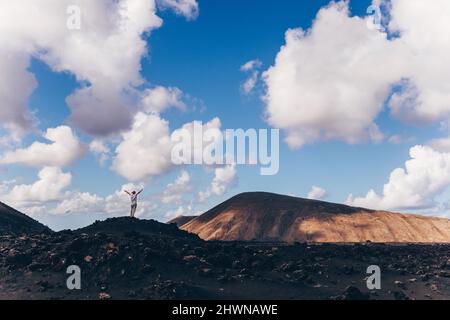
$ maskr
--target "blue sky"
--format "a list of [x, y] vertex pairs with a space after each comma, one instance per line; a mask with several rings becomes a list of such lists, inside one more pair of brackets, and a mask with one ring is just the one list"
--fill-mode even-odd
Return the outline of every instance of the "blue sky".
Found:
[[[164, 10], [158, 9], [156, 13], [163, 21], [163, 25], [142, 36], [148, 47], [148, 52], [140, 57], [140, 75], [146, 81], [137, 90], [158, 86], [175, 87], [182, 91], [186, 109], [169, 108], [159, 116], [168, 122], [171, 131], [195, 120], [207, 122], [216, 117], [220, 119], [222, 129], [233, 128], [271, 128], [277, 126], [267, 120], [265, 95], [269, 84], [261, 77], [262, 72], [282, 64], [275, 60], [286, 40], [284, 35], [289, 28], [310, 29], [320, 9], [326, 7], [330, 1], [221, 1], [199, 0], [199, 15], [183, 14], [167, 5]], [[280, 145], [280, 171], [275, 176], [260, 176], [258, 167], [238, 166], [233, 182], [227, 183], [225, 192], [211, 196], [204, 202], [196, 201], [196, 194], [210, 185], [215, 173], [213, 169], [191, 166], [171, 169], [139, 181], [138, 185], [146, 187], [142, 199], [149, 201], [142, 206], [141, 216], [167, 220], [166, 213], [183, 207], [182, 214], [199, 213], [235, 194], [246, 191], [267, 191], [306, 197], [314, 185], [326, 190], [323, 200], [344, 203], [350, 194], [363, 198], [371, 188], [381, 196], [391, 173], [396, 168], [404, 168], [411, 147], [428, 144], [431, 139], [445, 138], [447, 132], [441, 128], [447, 116], [435, 117], [425, 125], [403, 121], [393, 115], [389, 105], [391, 92], [384, 97], [382, 105], [373, 120], [385, 137], [378, 141], [359, 141], [355, 145], [339, 138], [317, 139], [296, 149], [282, 141]], [[7, 186], [5, 181], [15, 180], [16, 185], [30, 185], [35, 182], [39, 167], [26, 165], [18, 161], [3, 165], [0, 173], [6, 189], [3, 200], [17, 206], [24, 211], [30, 210], [38, 218], [56, 228], [77, 226], [99, 217], [109, 216], [102, 212], [59, 214], [47, 214], [43, 208], [53, 208], [68, 197], [67, 193], [78, 191], [106, 198], [131, 181], [111, 168], [121, 133], [103, 139], [111, 150], [106, 161], [101, 165], [96, 154], [89, 152], [63, 168], [63, 172], [70, 172], [72, 179], [69, 186], [61, 190], [61, 198], [42, 201], [15, 200], [11, 195], [12, 184]], [[38, 85], [29, 97], [28, 106], [36, 120], [34, 127], [21, 135], [20, 140], [4, 145], [4, 154], [19, 148], [25, 148], [36, 141], [48, 143], [41, 135], [48, 129], [64, 125], [70, 126], [81, 142], [88, 145], [95, 137], [70, 121], [71, 109], [66, 100], [76, 89], [85, 86], [76, 70], [55, 71], [56, 67], [36, 52], [30, 58], [28, 69], [35, 77]], [[189, 172], [191, 188], [186, 188], [180, 203], [168, 203], [152, 208], [159, 200], [159, 194], [184, 171]], [[240, 71], [241, 65], [255, 58], [262, 62], [256, 87], [248, 94], [243, 93], [241, 86], [249, 74]], [[349, 20], [354, 16], [364, 18], [371, 1], [349, 1]], [[435, 202], [433, 206], [420, 204], [399, 206], [385, 208], [408, 211], [425, 208], [432, 211], [439, 207]], [[429, 196], [445, 202], [446, 188], [442, 182], [439, 188]], [[338, 51], [328, 51], [323, 56], [340, 56]], [[395, 144], [388, 140], [392, 136], [401, 137]], [[288, 132], [281, 127], [281, 138], [285, 138]], [[124, 216], [129, 208], [123, 203]], [[381, 56], [379, 64], [386, 63]], [[395, 66], [397, 61], [388, 61]], [[8, 137], [8, 128], [3, 134]], [[3, 44], [5, 51], [9, 44]]]

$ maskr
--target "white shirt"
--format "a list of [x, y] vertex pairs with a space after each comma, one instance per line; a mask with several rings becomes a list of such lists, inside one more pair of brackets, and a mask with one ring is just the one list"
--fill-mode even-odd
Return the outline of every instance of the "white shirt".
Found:
[[132, 205], [137, 205], [137, 201], [138, 193], [134, 193], [136, 194], [130, 194], [131, 202]]

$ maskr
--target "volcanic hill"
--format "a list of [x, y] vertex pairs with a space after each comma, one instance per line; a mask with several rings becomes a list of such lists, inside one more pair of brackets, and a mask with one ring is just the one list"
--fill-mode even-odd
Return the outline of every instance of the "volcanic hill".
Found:
[[203, 214], [181, 225], [181, 229], [196, 234], [204, 240], [240, 241], [331, 242], [383, 242], [446, 243], [450, 242], [450, 220], [446, 219], [409, 214], [404, 214], [385, 211], [378, 211], [325, 202], [269, 193], [255, 192], [240, 194], [222, 203]]
[[0, 235], [9, 234], [19, 235], [26, 233], [39, 233], [45, 231], [50, 232], [50, 229], [45, 226], [37, 221], [22, 213], [12, 208], [1, 202], [0, 203]]

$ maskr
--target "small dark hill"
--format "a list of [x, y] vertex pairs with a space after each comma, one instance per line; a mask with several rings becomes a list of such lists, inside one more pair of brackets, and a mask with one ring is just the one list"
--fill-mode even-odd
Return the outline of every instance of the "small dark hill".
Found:
[[147, 235], [197, 240], [200, 239], [195, 235], [179, 229], [175, 224], [165, 224], [152, 220], [148, 220], [126, 217], [119, 217], [117, 218], [111, 218], [104, 221], [97, 221], [91, 225], [74, 231], [79, 234], [83, 233], [90, 234], [103, 233], [113, 235], [120, 235], [133, 233], [137, 233], [143, 235]]
[[0, 235], [9, 234], [15, 235], [48, 232], [52, 231], [47, 227], [37, 221], [7, 205], [1, 202], [0, 203]]
[[180, 227], [194, 219], [198, 217], [196, 216], [179, 216], [167, 222], [167, 224], [175, 224], [179, 227]]

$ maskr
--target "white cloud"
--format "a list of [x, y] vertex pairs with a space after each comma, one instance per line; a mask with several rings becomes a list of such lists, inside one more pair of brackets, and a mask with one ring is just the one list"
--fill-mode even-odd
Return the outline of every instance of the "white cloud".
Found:
[[355, 144], [370, 139], [378, 142], [383, 136], [375, 122], [386, 101], [393, 115], [406, 123], [423, 124], [449, 120], [450, 113], [450, 44], [448, 40], [450, 27], [450, 2], [443, 0], [428, 2], [417, 0], [392, 0], [386, 7], [390, 19], [383, 20], [388, 26], [389, 36], [395, 33], [399, 36], [389, 38], [386, 32], [367, 27], [368, 17], [349, 17], [348, 2], [333, 3], [320, 10], [310, 30], [294, 29], [286, 31], [286, 42], [277, 55], [275, 64], [263, 75], [268, 89], [265, 96], [267, 121], [274, 127], [284, 129], [287, 143], [294, 148], [320, 141], [337, 140]]
[[33, 74], [27, 71], [31, 59], [25, 54], [18, 52], [6, 52], [3, 48], [0, 40], [0, 99], [2, 104], [0, 108], [0, 123], [3, 128], [8, 130], [14, 134], [21, 134], [30, 129], [34, 122], [33, 118], [28, 109], [28, 99], [37, 86], [37, 82]]
[[0, 132], [0, 148], [4, 150], [11, 150], [20, 145], [23, 131], [19, 129], [20, 130], [11, 129], [16, 131], [5, 131], [3, 135]]
[[210, 186], [208, 187], [206, 191], [200, 191], [198, 194], [199, 201], [202, 202], [206, 200], [212, 196], [220, 196], [224, 195], [226, 191], [230, 188], [236, 185], [237, 181], [237, 171], [235, 165], [227, 165], [227, 166], [216, 168], [214, 171], [215, 174]]
[[[1, 122], [5, 126], [26, 129], [31, 126], [32, 120], [27, 107], [28, 98], [36, 86], [35, 78], [27, 70], [31, 56], [44, 61], [56, 72], [71, 72], [82, 85], [67, 98], [67, 103], [72, 112], [70, 116], [71, 122], [91, 135], [108, 136], [130, 127], [140, 94], [137, 88], [144, 83], [140, 73], [142, 57], [148, 53], [147, 42], [142, 36], [162, 26], [162, 20], [157, 16], [155, 0], [111, 0], [99, 1], [83, 0], [37, 1], [17, 0], [12, 2], [4, 1], [0, 2], [0, 91], [0, 99], [3, 104], [0, 113]], [[162, 2], [179, 13], [192, 18], [198, 13], [198, 3], [194, 0], [170, 0]], [[81, 30], [70, 30], [67, 26], [67, 7], [77, 5], [81, 12]]]
[[258, 69], [262, 66], [262, 62], [260, 60], [256, 59], [255, 60], [251, 60], [242, 65], [240, 69], [243, 72], [249, 72], [251, 73], [241, 86], [241, 89], [243, 93], [247, 95], [251, 93], [254, 89], [256, 85], [259, 78], [259, 73]]
[[[7, 191], [12, 189], [10, 184], [2, 186], [0, 183], [0, 193], [2, 196], [2, 200], [29, 215], [33, 216], [42, 221], [45, 221], [58, 230], [74, 227], [73, 223], [76, 223], [77, 227], [81, 227], [93, 222], [95, 220], [102, 219], [113, 216], [128, 216], [130, 212], [130, 198], [123, 190], [137, 190], [143, 188], [143, 184], [125, 184], [119, 189], [106, 196], [101, 196], [87, 192], [73, 191], [69, 191], [61, 192], [51, 199], [47, 193], [48, 201], [42, 201], [41, 197], [37, 202], [29, 197], [31, 196], [26, 197], [25, 201], [18, 201], [11, 198]], [[150, 201], [147, 196], [140, 194], [138, 202], [138, 208], [135, 216], [142, 218], [152, 218], [164, 220], [165, 211], [161, 212], [159, 209], [160, 204], [152, 200]], [[81, 224], [76, 222], [80, 218], [83, 222]], [[28, 191], [24, 195], [30, 195]]]
[[[209, 121], [204, 123], [196, 120], [185, 124], [180, 128], [176, 129], [172, 134], [173, 139], [178, 149], [181, 149], [187, 153], [189, 152], [191, 156], [191, 160], [194, 159], [203, 159], [204, 153], [207, 148], [214, 142], [212, 141], [204, 141], [208, 138], [212, 138], [204, 135], [205, 132], [213, 133], [217, 135], [221, 134], [220, 127], [221, 129], [221, 121], [217, 116]], [[177, 151], [180, 151], [175, 149], [175, 155], [180, 156]]]
[[[56, 207], [48, 210], [48, 213], [56, 215], [71, 214], [95, 214], [100, 213], [109, 215], [126, 216], [130, 210], [130, 198], [123, 190], [138, 190], [143, 188], [143, 184], [125, 184], [118, 190], [104, 197], [86, 192], [73, 191], [66, 194], [64, 200], [59, 203]], [[157, 205], [147, 200], [141, 195], [138, 202], [137, 218], [144, 215], [150, 216]]]
[[2, 197], [9, 203], [18, 208], [26, 207], [38, 204], [41, 205], [44, 203], [52, 201], [57, 201], [62, 199], [63, 195], [62, 191], [71, 185], [72, 174], [62, 172], [61, 168], [51, 167], [45, 167], [38, 172], [38, 180], [32, 184], [28, 184], [16, 185], [5, 195]]
[[437, 151], [428, 146], [417, 145], [410, 149], [410, 155], [411, 159], [405, 162], [405, 168], [398, 168], [392, 171], [390, 175], [389, 180], [384, 186], [383, 191], [381, 195], [377, 194], [374, 190], [370, 190], [365, 197], [355, 197], [350, 194], [347, 200], [347, 204], [360, 207], [366, 207], [376, 209], [390, 210], [409, 209], [418, 209], [431, 208], [437, 205], [434, 198], [445, 191], [450, 184], [450, 153]]
[[197, 18], [199, 13], [199, 9], [198, 4], [196, 0], [159, 0], [160, 5], [164, 8], [169, 8], [173, 9], [176, 13], [185, 17], [189, 20], [191, 20]]
[[259, 74], [259, 72], [255, 71], [245, 80], [241, 87], [242, 92], [247, 95], [251, 93], [254, 89], [258, 80]]
[[81, 158], [85, 152], [85, 147], [79, 140], [70, 127], [66, 126], [62, 126], [54, 128], [48, 128], [43, 137], [52, 143], [47, 143], [35, 142], [26, 148], [7, 152], [0, 157], [0, 164], [14, 164], [14, 163], [37, 167], [51, 166], [58, 167], [62, 167], [70, 165], [76, 160]]
[[95, 139], [89, 144], [89, 148], [91, 152], [99, 154], [104, 153], [109, 153], [110, 151], [109, 147], [101, 140]]
[[98, 139], [94, 139], [89, 145], [89, 149], [92, 153], [96, 155], [100, 164], [100, 165], [104, 165], [108, 159], [109, 159], [111, 150], [110, 149], [105, 143], [104, 141]]
[[247, 62], [240, 67], [240, 69], [242, 72], [246, 72], [253, 71], [253, 70], [261, 67], [262, 66], [262, 62], [258, 59], [254, 59]]
[[192, 186], [190, 185], [191, 177], [187, 171], [182, 170], [180, 174], [174, 182], [168, 184], [163, 193], [161, 197], [161, 202], [167, 204], [179, 204], [182, 200], [182, 196], [187, 193], [192, 191]]
[[408, 53], [400, 56], [388, 64], [393, 66], [401, 59], [408, 61], [408, 69], [402, 76], [407, 80], [403, 82], [403, 90], [396, 94], [390, 104], [395, 115], [406, 121], [420, 124], [449, 119], [450, 115], [450, 43], [449, 39], [450, 21], [450, 2], [446, 0], [440, 0], [429, 2], [418, 0], [393, 0], [391, 4], [389, 29], [400, 33], [401, 41], [408, 47]]
[[181, 206], [180, 205], [177, 209], [173, 210], [171, 210], [167, 212], [165, 217], [170, 220], [171, 219], [181, 216], [185, 215], [185, 209]]
[[387, 34], [367, 28], [367, 20], [359, 17], [349, 17], [348, 2], [333, 3], [319, 11], [311, 29], [307, 31], [300, 29], [291, 29], [286, 32], [286, 43], [281, 49], [276, 58], [275, 64], [263, 74], [268, 89], [265, 96], [267, 120], [273, 127], [284, 129], [286, 134], [286, 142], [295, 149], [309, 143], [326, 140], [340, 140], [350, 143], [357, 143], [369, 139], [377, 141], [381, 139], [382, 135], [374, 121], [381, 110], [393, 84], [400, 80], [406, 68], [405, 61], [396, 59], [404, 54], [405, 49], [399, 39], [388, 41]]
[[170, 137], [168, 122], [160, 118], [156, 115], [149, 115], [142, 113], [138, 113], [135, 117], [133, 125], [130, 131], [122, 133], [122, 141], [116, 148], [112, 168], [122, 176], [130, 181], [142, 181], [153, 176], [157, 176], [169, 171], [172, 167], [171, 154], [172, 143]]
[[403, 142], [404, 140], [404, 138], [400, 135], [397, 134], [393, 135], [388, 138], [388, 142], [392, 144], [399, 144]]
[[169, 210], [164, 216], [166, 220], [170, 220], [180, 216], [196, 215], [192, 212], [192, 206], [190, 205], [186, 205], [188, 206], [180, 206], [173, 210]]
[[51, 212], [49, 213], [58, 214], [83, 213], [100, 213], [104, 211], [104, 199], [94, 194], [91, 194], [87, 192], [71, 192], [69, 196], [58, 204], [53, 210], [48, 210]]
[[[129, 181], [143, 181], [149, 178], [167, 173], [175, 167], [172, 160], [172, 148], [174, 144], [171, 138], [168, 122], [161, 118], [155, 114], [147, 114], [140, 112], [135, 117], [132, 129], [122, 134], [122, 141], [117, 145], [113, 161], [112, 168], [114, 170]], [[175, 132], [186, 132], [191, 138], [191, 155], [203, 156], [203, 151], [209, 144], [199, 141], [203, 139], [202, 135], [194, 134], [194, 126], [201, 125], [204, 130], [211, 129], [215, 129], [219, 130], [221, 123], [219, 118], [215, 118], [210, 121], [203, 124], [199, 121], [193, 121], [185, 124], [180, 128], [173, 131]]]
[[6, 195], [13, 186], [17, 184], [17, 181], [14, 179], [10, 180], [6, 180], [0, 181], [0, 195]]
[[[94, 134], [107, 134], [115, 130], [125, 128], [130, 120], [125, 105], [120, 103], [121, 91], [131, 85], [141, 83], [141, 78], [139, 73], [141, 56], [146, 52], [146, 43], [140, 37], [143, 32], [159, 27], [162, 20], [155, 15], [154, 1], [137, 1], [123, 0], [119, 2], [111, 1], [66, 0], [58, 1], [33, 1], [19, 0], [12, 3], [0, 2], [0, 30], [4, 30], [0, 42], [2, 49], [8, 54], [22, 53], [25, 57], [33, 55], [44, 61], [55, 71], [68, 71], [74, 74], [79, 81], [88, 81], [91, 86], [83, 88], [72, 94], [68, 101], [69, 107], [73, 110], [72, 121], [87, 132]], [[69, 30], [66, 26], [68, 17], [66, 10], [69, 5], [78, 5], [82, 13], [81, 31]], [[8, 90], [17, 92], [8, 81], [11, 74], [5, 73], [9, 77], [0, 80], [1, 83], [5, 83]], [[24, 71], [24, 65], [12, 74]], [[22, 21], [19, 25], [16, 21]]]
[[65, 100], [71, 109], [70, 122], [92, 136], [105, 137], [116, 133], [122, 130], [128, 129], [132, 121], [132, 114], [133, 110], [128, 106], [133, 105], [133, 99], [130, 92], [126, 94], [116, 92], [105, 82], [107, 88], [103, 88], [104, 84], [88, 87], [84, 87], [75, 91]]
[[428, 142], [428, 145], [435, 150], [441, 152], [450, 152], [450, 137], [448, 137], [444, 138], [434, 139]]
[[321, 188], [322, 187], [313, 186], [309, 192], [307, 196], [308, 199], [318, 200], [322, 200], [326, 198], [328, 195], [325, 189]]
[[186, 106], [182, 99], [183, 94], [181, 90], [177, 88], [157, 86], [157, 87], [150, 89], [146, 89], [142, 94], [142, 108], [144, 112], [151, 113], [159, 114], [161, 113], [170, 107], [175, 107], [182, 110], [186, 110]]

